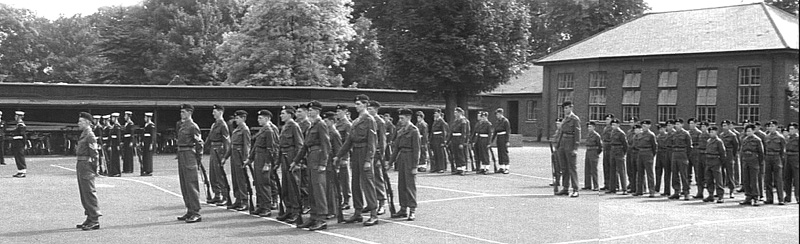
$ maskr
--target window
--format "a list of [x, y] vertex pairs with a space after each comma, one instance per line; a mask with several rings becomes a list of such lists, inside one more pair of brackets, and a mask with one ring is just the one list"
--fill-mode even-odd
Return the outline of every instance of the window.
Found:
[[589, 108], [589, 119], [593, 121], [598, 121], [603, 120], [606, 113], [606, 107], [604, 106], [596, 106], [590, 105]]
[[641, 91], [637, 90], [627, 90], [625, 91], [624, 92], [622, 105], [638, 105], [640, 101], [641, 95]]
[[623, 83], [623, 99], [622, 103], [623, 107], [622, 120], [627, 120], [634, 117], [640, 118], [639, 107], [641, 96], [641, 92], [640, 88], [641, 84], [641, 71], [629, 71], [625, 73]]
[[754, 121], [759, 121], [760, 89], [760, 67], [743, 67], [739, 68], [738, 79], [738, 117], [739, 121], [747, 120]]
[[622, 107], [623, 111], [623, 115], [622, 113], [623, 118], [627, 118], [624, 120], [635, 117], [637, 118], [641, 118], [640, 115], [639, 110], [639, 106], [625, 106], [625, 105]]
[[677, 90], [675, 89], [660, 89], [658, 99], [658, 105], [676, 105], [677, 103]]
[[537, 101], [532, 100], [528, 100], [527, 103], [527, 111], [526, 120], [531, 121], [533, 121], [537, 120], [539, 111], [538, 105]]
[[696, 118], [700, 121], [716, 122], [716, 118], [717, 82], [717, 69], [699, 69], [697, 75], [697, 81]]
[[669, 120], [673, 120], [676, 119], [677, 106], [658, 106], [658, 116], [659, 122], [665, 122]]
[[572, 101], [574, 89], [574, 74], [570, 73], [559, 73], [557, 76], [558, 86], [557, 99], [556, 103], [557, 105], [557, 109], [558, 117], [560, 118], [564, 116], [563, 109], [561, 106], [562, 103], [566, 101]]
[[661, 71], [659, 77], [659, 87], [677, 87], [677, 71]]
[[632, 71], [630, 72], [626, 72], [624, 78], [623, 84], [623, 88], [630, 88], [628, 87], [634, 88], [638, 88], [640, 87], [641, 77], [641, 72], [637, 71]]

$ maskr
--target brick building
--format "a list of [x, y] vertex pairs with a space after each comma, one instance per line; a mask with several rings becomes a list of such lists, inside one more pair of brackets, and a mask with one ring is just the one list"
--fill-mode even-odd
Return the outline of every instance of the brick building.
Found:
[[518, 134], [525, 137], [548, 137], [541, 124], [542, 92], [542, 74], [543, 68], [540, 66], [534, 66], [492, 91], [479, 96], [481, 100], [480, 106], [490, 113], [490, 120], [493, 124], [497, 122], [493, 112], [497, 108], [503, 108], [511, 126], [511, 134]]
[[[798, 17], [762, 3], [702, 9], [648, 14], [588, 38], [540, 59], [535, 64], [543, 66], [543, 120], [550, 121], [563, 114], [560, 104], [566, 100], [575, 101], [575, 113], [584, 121], [601, 120], [604, 114], [612, 113], [623, 118], [635, 117], [657, 121], [665, 121], [669, 119], [694, 117], [715, 122], [726, 120], [740, 121], [746, 119], [757, 121], [776, 119], [780, 121], [798, 121], [798, 114], [789, 108], [786, 93], [788, 79], [798, 62]], [[547, 123], [547, 131], [553, 131], [552, 125]]]

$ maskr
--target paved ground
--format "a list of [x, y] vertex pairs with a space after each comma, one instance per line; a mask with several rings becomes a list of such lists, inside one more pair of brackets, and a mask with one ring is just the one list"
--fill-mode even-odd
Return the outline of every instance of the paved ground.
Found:
[[[29, 176], [24, 179], [10, 178], [15, 171], [12, 158], [5, 158], [10, 165], [0, 166], [0, 217], [0, 243], [56, 242], [61, 243], [94, 242], [127, 243], [157, 242], [162, 243], [187, 241], [220, 243], [270, 241], [280, 243], [295, 241], [303, 243], [597, 243], [685, 242], [689, 243], [728, 242], [797, 243], [800, 223], [797, 204], [782, 206], [741, 207], [735, 202], [742, 200], [741, 195], [722, 204], [704, 203], [700, 201], [672, 201], [662, 197], [654, 199], [618, 195], [614, 197], [584, 190], [579, 198], [555, 197], [550, 186], [549, 149], [539, 144], [528, 144], [527, 148], [511, 148], [512, 174], [501, 174], [456, 176], [435, 174], [419, 174], [418, 179], [418, 196], [420, 203], [416, 222], [394, 221], [383, 215], [379, 226], [367, 227], [357, 224], [330, 224], [327, 231], [314, 233], [297, 229], [269, 218], [258, 218], [212, 206], [203, 205], [203, 222], [191, 224], [176, 221], [175, 217], [184, 213], [177, 177], [177, 163], [172, 155], [156, 156], [155, 177], [143, 177], [127, 174], [120, 178], [98, 178], [97, 182], [103, 215], [101, 231], [85, 232], [72, 228], [84, 218], [77, 192], [74, 158], [60, 157], [29, 158]], [[582, 185], [584, 165], [580, 163], [578, 168]], [[578, 161], [583, 162], [581, 150]], [[396, 180], [396, 174], [392, 172], [391, 178]]]

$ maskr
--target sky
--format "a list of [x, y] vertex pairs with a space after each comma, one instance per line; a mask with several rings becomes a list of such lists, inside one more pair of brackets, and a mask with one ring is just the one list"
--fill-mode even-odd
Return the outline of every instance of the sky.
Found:
[[[0, 3], [4, 3], [17, 8], [26, 8], [34, 11], [38, 15], [53, 20], [57, 19], [60, 15], [69, 16], [76, 14], [88, 15], [96, 12], [99, 7], [108, 6], [126, 6], [138, 4], [142, 0], [0, 0]], [[757, 0], [645, 0], [649, 5], [652, 8], [650, 12], [659, 12], [681, 10], [734, 5], [761, 1]]]

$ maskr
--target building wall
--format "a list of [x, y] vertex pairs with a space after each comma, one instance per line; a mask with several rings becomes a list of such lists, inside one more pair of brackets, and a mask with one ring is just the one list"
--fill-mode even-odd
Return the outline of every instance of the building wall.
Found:
[[[641, 82], [640, 119], [650, 119], [657, 122], [659, 86], [658, 88], [659, 72], [667, 70], [677, 71], [677, 118], [687, 119], [696, 116], [697, 80], [698, 69], [713, 68], [718, 69], [716, 111], [717, 122], [724, 120], [737, 121], [738, 99], [738, 71], [740, 67], [758, 66], [761, 70], [760, 106], [760, 121], [775, 119], [782, 122], [798, 121], [798, 114], [789, 108], [786, 97], [787, 80], [798, 60], [797, 52], [763, 52], [751, 53], [690, 55], [630, 58], [606, 61], [577, 62], [554, 64], [544, 64], [544, 90], [542, 99], [546, 103], [543, 109], [545, 121], [553, 121], [557, 116], [557, 77], [559, 73], [573, 73], [575, 83], [572, 101], [576, 104], [574, 110], [584, 123], [589, 119], [589, 72], [607, 71], [606, 94], [606, 113], [612, 113], [618, 116], [622, 115], [623, 85], [624, 71], [641, 71]], [[554, 124], [546, 124], [547, 131], [554, 131]]]
[[[498, 108], [503, 108], [505, 112], [505, 116], [510, 120], [516, 116], [516, 131], [512, 128], [513, 134], [519, 134], [525, 137], [537, 137], [546, 138], [547, 134], [541, 124], [543, 116], [541, 112], [543, 108], [541, 93], [526, 93], [524, 94], [495, 94], [482, 96], [481, 105], [485, 110], [490, 113], [490, 121], [495, 125], [497, 120], [494, 111]], [[517, 108], [518, 114], [515, 116], [509, 114], [514, 110], [508, 106], [514, 103], [512, 102], [517, 102]], [[534, 106], [531, 108], [528, 106]], [[514, 126], [512, 122], [512, 127]]]

